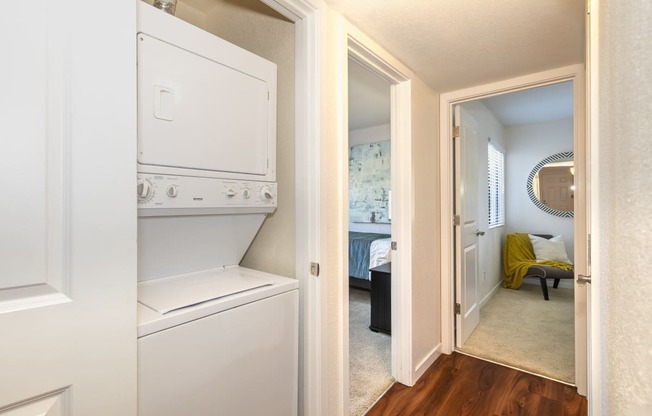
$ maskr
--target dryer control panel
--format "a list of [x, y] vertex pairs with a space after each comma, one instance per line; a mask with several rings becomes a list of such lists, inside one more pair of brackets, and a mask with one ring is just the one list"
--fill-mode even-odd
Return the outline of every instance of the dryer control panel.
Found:
[[273, 182], [263, 182], [165, 175], [139, 174], [137, 184], [138, 212], [140, 216], [183, 215], [230, 214], [237, 213], [270, 213], [274, 211], [277, 205], [277, 184]]

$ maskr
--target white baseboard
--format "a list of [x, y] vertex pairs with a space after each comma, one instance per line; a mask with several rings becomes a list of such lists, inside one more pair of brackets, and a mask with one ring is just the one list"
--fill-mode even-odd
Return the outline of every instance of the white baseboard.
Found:
[[425, 372], [434, 362], [441, 354], [441, 349], [442, 345], [440, 342], [436, 347], [432, 349], [420, 363], [416, 366], [412, 375], [412, 385], [414, 385]]
[[488, 294], [481, 300], [480, 305], [479, 304], [481, 310], [485, 305], [493, 296], [498, 289], [502, 287], [503, 281], [504, 280], [502, 280], [498, 282], [496, 286], [492, 288]]

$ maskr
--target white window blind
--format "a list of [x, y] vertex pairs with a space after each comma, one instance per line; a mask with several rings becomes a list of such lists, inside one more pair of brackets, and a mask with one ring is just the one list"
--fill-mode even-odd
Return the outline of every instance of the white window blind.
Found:
[[490, 143], [488, 145], [488, 224], [489, 228], [503, 226], [505, 221], [504, 190], [504, 155], [501, 149]]

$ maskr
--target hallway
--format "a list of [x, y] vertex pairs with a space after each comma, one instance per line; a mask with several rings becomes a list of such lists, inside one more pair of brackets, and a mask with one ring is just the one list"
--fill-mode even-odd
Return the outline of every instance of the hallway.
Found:
[[481, 416], [516, 415], [577, 416], [585, 416], [587, 412], [587, 403], [585, 398], [578, 395], [575, 388], [570, 386], [458, 353], [447, 355], [441, 355], [412, 388], [396, 383], [376, 404], [366, 416], [395, 415], [458, 415]]

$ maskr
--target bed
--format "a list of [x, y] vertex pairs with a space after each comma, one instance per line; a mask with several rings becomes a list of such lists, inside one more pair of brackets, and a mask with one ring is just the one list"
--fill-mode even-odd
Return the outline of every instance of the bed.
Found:
[[369, 269], [391, 261], [391, 235], [385, 234], [357, 232], [349, 231], [349, 283], [351, 287], [370, 290], [370, 280]]

